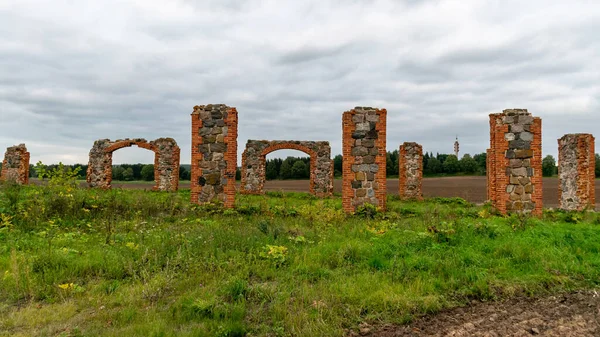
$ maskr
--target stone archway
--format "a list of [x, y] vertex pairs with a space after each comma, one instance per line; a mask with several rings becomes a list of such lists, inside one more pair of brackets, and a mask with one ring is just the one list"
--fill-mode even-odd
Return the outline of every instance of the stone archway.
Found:
[[241, 193], [248, 194], [260, 194], [264, 193], [264, 189], [266, 164], [266, 155], [277, 150], [288, 149], [302, 151], [310, 156], [310, 192], [315, 195], [321, 197], [332, 195], [333, 189], [333, 162], [331, 158], [331, 149], [328, 141], [286, 141], [248, 140], [245, 151], [242, 156], [242, 174]]
[[89, 163], [87, 173], [87, 181], [90, 187], [97, 187], [107, 189], [111, 187], [112, 177], [112, 153], [117, 150], [126, 147], [136, 146], [153, 151], [155, 153], [154, 172], [155, 180], [156, 184], [153, 189], [160, 191], [177, 191], [179, 181], [180, 149], [174, 139], [170, 138], [160, 138], [153, 141], [149, 142], [144, 139], [128, 139], [113, 141], [105, 139], [95, 141], [94, 145], [89, 154]]

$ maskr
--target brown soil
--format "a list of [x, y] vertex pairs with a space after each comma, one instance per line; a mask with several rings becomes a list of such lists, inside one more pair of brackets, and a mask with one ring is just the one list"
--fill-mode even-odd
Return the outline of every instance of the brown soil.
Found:
[[[478, 203], [483, 203], [486, 199], [486, 177], [480, 176], [474, 177], [459, 177], [425, 178], [423, 181], [423, 193], [425, 197], [460, 197], [471, 202]], [[309, 180], [275, 180], [265, 182], [265, 191], [281, 191], [308, 192], [309, 188]], [[558, 207], [558, 178], [543, 178], [544, 207]], [[123, 188], [152, 189], [153, 184], [139, 183], [113, 182], [113, 188]], [[389, 194], [398, 194], [398, 179], [389, 179], [387, 182], [387, 189]], [[334, 192], [341, 193], [341, 180], [337, 179], [334, 182]], [[189, 181], [182, 181], [179, 188], [189, 188]], [[600, 184], [596, 184], [596, 194], [600, 196]]]
[[418, 336], [528, 336], [536, 335], [543, 336], [600, 336], [600, 294], [594, 291], [589, 292], [580, 292], [538, 299], [521, 298], [500, 302], [475, 303], [468, 307], [452, 309], [438, 314], [422, 318], [410, 324], [401, 326], [387, 325], [378, 327], [362, 324], [359, 331], [350, 331], [348, 336], [378, 336], [385, 337]]

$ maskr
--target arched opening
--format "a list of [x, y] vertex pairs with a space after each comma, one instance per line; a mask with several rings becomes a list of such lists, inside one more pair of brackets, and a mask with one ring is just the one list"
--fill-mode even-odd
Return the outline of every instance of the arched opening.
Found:
[[154, 163], [156, 159], [156, 153], [139, 147], [135, 143], [131, 146], [121, 148], [112, 152], [112, 186], [118, 188], [123, 188], [150, 189], [154, 186], [155, 182]]
[[[149, 150], [153, 153], [153, 166], [140, 166], [124, 168], [124, 172], [127, 172], [123, 180], [134, 180], [137, 175], [142, 176], [142, 170], [147, 177], [151, 176], [150, 170], [153, 170], [154, 190], [167, 191], [175, 191], [178, 189], [180, 150], [175, 141], [171, 138], [159, 138], [159, 139], [149, 142], [144, 139], [132, 139], [118, 140], [113, 142], [108, 139], [97, 140], [90, 152], [90, 157], [87, 174], [87, 180], [90, 187], [111, 188], [113, 173], [113, 153], [117, 150], [134, 146]], [[139, 173], [132, 170], [139, 170]]]
[[[269, 171], [269, 177], [277, 176], [283, 180], [290, 180], [286, 178], [302, 177], [307, 167], [309, 171], [309, 192], [320, 197], [331, 195], [333, 190], [333, 163], [330, 157], [330, 147], [328, 142], [302, 141], [282, 141], [248, 140], [242, 159], [242, 180], [240, 192], [246, 194], [260, 194], [264, 193], [266, 177], [267, 157], [270, 153], [280, 150], [294, 150], [303, 152], [300, 158], [306, 158], [305, 154], [309, 156], [310, 160], [302, 159], [298, 160], [288, 159], [282, 173], [281, 168], [286, 162], [286, 158], [282, 158], [281, 164], [277, 173], [272, 172], [274, 164], [270, 164]], [[287, 185], [286, 189], [301, 189], [302, 182], [297, 182], [296, 187]], [[291, 171], [296, 164], [295, 172]], [[279, 190], [283, 186], [280, 181]], [[295, 164], [300, 161], [303, 163]]]
[[277, 150], [269, 152], [266, 156], [265, 169], [265, 177], [266, 179], [264, 187], [265, 191], [310, 192], [311, 160], [310, 155], [305, 152], [298, 150], [287, 150]]

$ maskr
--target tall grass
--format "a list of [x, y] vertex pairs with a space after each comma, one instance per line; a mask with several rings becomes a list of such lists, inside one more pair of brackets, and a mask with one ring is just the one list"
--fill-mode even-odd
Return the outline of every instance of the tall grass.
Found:
[[422, 202], [403, 202], [391, 197], [388, 212], [364, 211], [354, 217], [343, 214], [339, 197], [321, 200], [304, 193], [270, 193], [264, 196], [238, 196], [235, 210], [189, 205], [189, 191], [169, 193], [117, 190], [106, 191], [69, 188], [3, 186], [0, 193], [0, 335], [13, 336], [339, 336], [363, 322], [375, 324], [407, 322], [418, 316], [478, 300], [494, 300], [514, 296], [534, 296], [597, 286], [600, 281], [600, 232], [597, 213], [546, 212], [542, 219], [494, 216], [487, 207], [476, 207], [460, 199], [433, 199]]

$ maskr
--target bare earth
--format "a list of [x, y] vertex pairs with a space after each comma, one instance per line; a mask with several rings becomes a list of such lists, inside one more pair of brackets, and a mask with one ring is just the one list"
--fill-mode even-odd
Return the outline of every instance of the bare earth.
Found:
[[[483, 203], [486, 199], [486, 177], [482, 176], [473, 177], [462, 177], [425, 178], [423, 181], [423, 192], [425, 197], [460, 197], [471, 202], [478, 203]], [[309, 191], [309, 180], [275, 180], [266, 182], [265, 187], [265, 191], [284, 191], [305, 192]], [[543, 191], [544, 207], [558, 207], [558, 178], [543, 178]], [[118, 188], [128, 188], [151, 189], [153, 185], [144, 183], [135, 183], [113, 182], [113, 187]], [[389, 194], [398, 194], [398, 179], [387, 179], [387, 189]], [[341, 193], [341, 186], [342, 182], [339, 178], [334, 181], [334, 192]], [[189, 188], [189, 182], [183, 180], [180, 184], [180, 188]], [[600, 184], [596, 184], [596, 194], [600, 196]]]
[[349, 332], [349, 336], [374, 336], [389, 337], [412, 336], [453, 336], [457, 337], [478, 336], [498, 337], [503, 336], [600, 336], [600, 294], [593, 292], [580, 292], [537, 299], [520, 298], [502, 302], [475, 303], [469, 307], [458, 308], [420, 319], [410, 324], [402, 326], [387, 325], [380, 327], [373, 327], [363, 324], [358, 332]]

